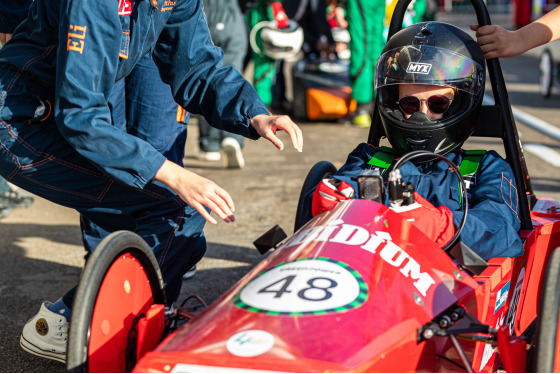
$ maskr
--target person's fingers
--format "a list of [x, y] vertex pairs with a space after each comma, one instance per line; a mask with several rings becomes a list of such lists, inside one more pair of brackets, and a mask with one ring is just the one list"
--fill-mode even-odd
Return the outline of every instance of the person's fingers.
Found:
[[193, 202], [193, 203], [188, 204], [195, 209], [200, 213], [202, 217], [206, 219], [206, 221], [213, 224], [217, 224], [217, 223], [216, 219], [211, 216], [205, 208], [201, 204], [197, 202]]
[[280, 150], [283, 150], [284, 146], [282, 141], [278, 138], [272, 130], [267, 130], [263, 135], [264, 138], [268, 140], [275, 146]]
[[484, 35], [486, 36], [481, 36], [477, 38], [477, 42], [481, 47], [485, 48], [489, 50], [497, 49], [505, 43], [505, 41], [501, 41], [501, 38], [499, 38], [495, 35]]
[[[232, 222], [235, 220], [232, 209], [234, 206], [233, 200], [227, 191], [212, 182], [207, 183], [199, 186], [198, 192], [190, 196], [190, 201], [186, 201], [190, 205], [196, 208], [198, 205], [205, 206], [217, 215], [218, 217], [226, 222]], [[208, 220], [209, 213], [204, 217]]]
[[498, 51], [494, 50], [484, 54], [485, 59], [489, 59], [496, 58], [500, 57], [500, 53]]
[[205, 205], [221, 219], [226, 222], [232, 222], [235, 220], [233, 214], [225, 202], [220, 198], [216, 198], [210, 199], [209, 197], [204, 205]]
[[278, 128], [288, 133], [290, 137], [293, 147], [299, 152], [301, 152], [303, 147], [303, 135], [301, 130], [296, 124], [289, 120], [289, 122], [280, 125]]
[[232, 213], [235, 212], [235, 205], [233, 201], [233, 200], [228, 192], [222, 188], [218, 186], [216, 189], [216, 193], [227, 205], [229, 209]]
[[479, 25], [470, 25], [470, 29], [473, 31], [477, 31], [479, 27]]
[[496, 48], [496, 44], [494, 43], [490, 43], [488, 44], [482, 45], [481, 48], [485, 55], [488, 53], [499, 50]]
[[476, 31], [476, 37], [479, 38], [479, 37], [488, 35], [492, 34], [496, 32], [496, 28], [495, 25], [486, 25], [484, 26], [477, 26]]
[[288, 116], [280, 116], [264, 117], [259, 115], [252, 119], [251, 124], [259, 134], [259, 135], [268, 140], [280, 150], [283, 150], [284, 146], [283, 143], [276, 135], [277, 130], [282, 130], [287, 132], [295, 149], [301, 152], [303, 145], [303, 136], [301, 130]]
[[234, 222], [233, 210], [232, 212], [233, 201], [227, 192], [220, 187], [216, 185], [212, 193], [207, 196], [207, 198], [210, 203], [211, 204], [207, 206], [216, 213], [222, 219], [227, 222]]
[[299, 151], [297, 152], [302, 152], [303, 148], [303, 134], [301, 129], [297, 125], [293, 128], [295, 135], [296, 136], [292, 137], [291, 136], [293, 146]]

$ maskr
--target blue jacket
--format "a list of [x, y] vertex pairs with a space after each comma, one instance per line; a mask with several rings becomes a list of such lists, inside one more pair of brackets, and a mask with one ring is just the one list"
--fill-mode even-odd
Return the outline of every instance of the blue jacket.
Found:
[[[107, 100], [115, 82], [128, 74], [141, 57], [150, 51], [158, 67], [162, 80], [170, 85], [175, 101], [189, 112], [201, 114], [214, 126], [255, 140], [259, 136], [250, 125], [250, 119], [259, 114], [268, 114], [266, 108], [251, 85], [234, 68], [222, 66], [223, 51], [212, 44], [201, 0], [36, 0], [31, 5], [28, 15], [16, 29], [12, 38], [0, 51], [0, 69], [12, 69], [25, 79], [30, 95], [52, 104], [56, 127], [74, 149], [87, 158], [102, 171], [119, 181], [140, 188], [153, 179], [165, 158], [145, 141], [120, 131], [112, 126]], [[10, 82], [0, 82], [6, 88]]]
[[[486, 260], [495, 257], [514, 257], [523, 254], [523, 249], [519, 234], [520, 225], [517, 193], [513, 173], [508, 163], [493, 151], [487, 151], [482, 158], [476, 174], [476, 180], [468, 195], [469, 206], [466, 223], [459, 239]], [[444, 161], [437, 160], [428, 163], [415, 165], [411, 162], [405, 163], [400, 169], [403, 181], [411, 182], [419, 194], [436, 206], [444, 205], [452, 211], [456, 229], [463, 217], [457, 176], [452, 172]], [[379, 149], [367, 144], [360, 144], [348, 157], [346, 162], [333, 177], [347, 181], [357, 192], [357, 184], [352, 179], [368, 168], [368, 162]], [[456, 150], [445, 156], [457, 165], [461, 164], [464, 154], [462, 150]], [[389, 173], [383, 174], [386, 182]], [[385, 204], [388, 205], [388, 195]]]
[[8, 1], [4, 0], [0, 2], [0, 33], [5, 33], [12, 34], [17, 25], [24, 19], [27, 14], [30, 5], [33, 0], [10, 0]]

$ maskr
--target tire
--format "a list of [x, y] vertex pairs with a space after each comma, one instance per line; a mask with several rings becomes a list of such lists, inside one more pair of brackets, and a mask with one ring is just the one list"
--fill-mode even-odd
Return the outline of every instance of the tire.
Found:
[[327, 178], [335, 174], [337, 170], [333, 164], [327, 161], [320, 161], [313, 166], [308, 173], [302, 187], [300, 194], [297, 208], [294, 228], [294, 232], [300, 229], [310, 218], [310, 212], [305, 212], [306, 208], [304, 202], [306, 195], [317, 186], [322, 179]]
[[[131, 370], [136, 360], [136, 350], [130, 348], [130, 334], [138, 317], [154, 304], [164, 304], [163, 280], [156, 259], [146, 242], [137, 234], [127, 231], [119, 231], [111, 234], [101, 241], [86, 263], [78, 285], [72, 309], [67, 352], [67, 370], [71, 372], [122, 372]], [[134, 354], [127, 357], [126, 352]]]
[[539, 310], [535, 338], [535, 348], [534, 357], [532, 357], [533, 371], [541, 373], [560, 372], [560, 336], [558, 327], [560, 320], [560, 289], [559, 285], [560, 277], [560, 247], [554, 250], [548, 260], [544, 276], [544, 281], [541, 289]]
[[551, 94], [553, 82], [554, 70], [554, 63], [552, 55], [549, 49], [546, 49], [541, 55], [539, 61], [539, 86], [541, 95], [545, 98], [549, 98]]

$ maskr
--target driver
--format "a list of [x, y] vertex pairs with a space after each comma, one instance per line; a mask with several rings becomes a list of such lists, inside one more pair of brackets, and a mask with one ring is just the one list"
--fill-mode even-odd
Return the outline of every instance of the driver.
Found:
[[[311, 204], [314, 217], [345, 199], [351, 198], [357, 190], [355, 178], [366, 169], [379, 169], [386, 183], [391, 166], [398, 157], [415, 150], [425, 150], [443, 155], [460, 167], [461, 174], [465, 175], [469, 204], [468, 215], [460, 240], [486, 260], [495, 257], [514, 257], [522, 254], [523, 250], [518, 232], [520, 228], [517, 193], [513, 173], [508, 163], [494, 151], [467, 151], [460, 148], [473, 132], [482, 102], [485, 80], [485, 62], [482, 50], [470, 36], [455, 26], [438, 22], [423, 22], [401, 30], [390, 39], [377, 63], [376, 84], [380, 117], [391, 148], [360, 144], [348, 157], [347, 161], [332, 178], [323, 180], [314, 191]], [[461, 196], [457, 177], [444, 161], [434, 157], [421, 156], [405, 163], [399, 168], [404, 182], [410, 182], [415, 188], [416, 208], [401, 212], [440, 246], [444, 246], [453, 236], [463, 217]]]

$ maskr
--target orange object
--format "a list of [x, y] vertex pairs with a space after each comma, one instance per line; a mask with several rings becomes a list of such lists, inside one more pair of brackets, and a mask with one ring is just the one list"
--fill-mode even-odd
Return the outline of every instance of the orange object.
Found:
[[308, 88], [306, 94], [308, 120], [333, 120], [343, 117], [356, 110], [357, 104], [355, 100], [351, 98], [351, 89], [347, 86], [341, 87], [332, 87]]

